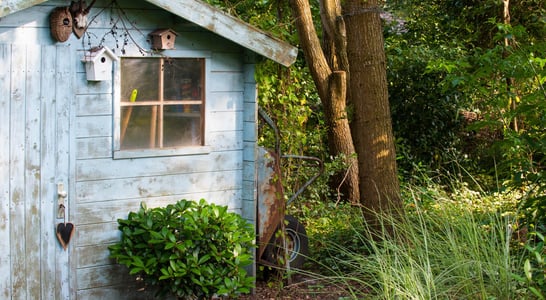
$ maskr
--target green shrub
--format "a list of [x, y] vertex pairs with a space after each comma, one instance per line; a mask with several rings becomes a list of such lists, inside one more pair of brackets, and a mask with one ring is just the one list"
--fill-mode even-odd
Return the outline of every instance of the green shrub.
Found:
[[165, 207], [147, 209], [143, 202], [139, 211], [129, 213], [127, 220], [118, 219], [119, 228], [122, 233], [120, 242], [110, 247], [111, 257], [129, 268], [130, 274], [142, 277], [145, 283], [158, 288], [157, 294], [161, 296], [172, 294], [180, 298], [209, 298], [214, 295], [223, 295], [232, 296], [249, 292], [255, 280], [248, 275], [244, 267], [253, 263], [251, 250], [254, 245], [254, 231], [252, 225], [237, 214], [227, 211], [227, 207], [208, 204], [203, 199], [199, 202], [181, 200]]

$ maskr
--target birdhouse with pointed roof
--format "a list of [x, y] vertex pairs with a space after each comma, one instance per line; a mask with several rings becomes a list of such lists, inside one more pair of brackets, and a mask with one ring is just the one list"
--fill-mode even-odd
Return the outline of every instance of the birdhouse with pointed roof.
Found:
[[157, 29], [149, 34], [151, 38], [152, 45], [152, 49], [157, 50], [165, 50], [174, 49], [175, 42], [177, 34], [174, 30], [170, 29]]
[[108, 48], [103, 46], [101, 47], [97, 47], [85, 52], [85, 55], [83, 61], [85, 64], [86, 75], [88, 81], [104, 81], [112, 79], [112, 72], [113, 62], [118, 61], [118, 57]]

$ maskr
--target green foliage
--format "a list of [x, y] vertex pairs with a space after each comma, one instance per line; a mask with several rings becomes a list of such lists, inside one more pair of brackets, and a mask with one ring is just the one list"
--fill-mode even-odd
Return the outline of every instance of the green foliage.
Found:
[[[298, 62], [288, 70], [271, 62], [263, 62], [257, 66], [256, 78], [259, 88], [258, 100], [260, 107], [266, 111], [278, 128], [280, 136], [281, 154], [301, 155], [318, 157], [324, 161], [329, 160], [325, 138], [326, 134], [326, 127], [321, 109], [321, 105], [308, 69]], [[316, 165], [303, 163], [301, 159], [282, 159], [283, 185], [287, 197], [298, 190], [301, 185], [319, 171]], [[261, 121], [258, 144], [267, 148], [274, 149], [276, 139], [273, 130]], [[324, 198], [329, 191], [325, 177], [321, 177], [318, 181], [308, 188], [304, 196], [314, 198]]]
[[513, 277], [518, 281], [538, 299], [545, 299], [546, 289], [546, 252], [544, 247], [545, 237], [539, 232], [534, 232], [529, 236], [530, 238], [525, 245], [525, 249], [528, 255], [524, 262], [522, 272], [518, 274], [513, 274]]
[[456, 50], [442, 51], [422, 46], [409, 47], [408, 45], [389, 40], [388, 48], [388, 72], [389, 94], [392, 116], [393, 129], [397, 138], [397, 152], [399, 156], [399, 166], [402, 171], [412, 172], [412, 165], [421, 163], [433, 169], [437, 168], [449, 160], [447, 149], [455, 149], [459, 148], [460, 137], [463, 131], [462, 120], [459, 116], [460, 109], [465, 106], [464, 99], [455, 88], [439, 88], [448, 71], [442, 69], [450, 66], [442, 66], [440, 61], [435, 69], [430, 68], [431, 62], [438, 61], [438, 57], [456, 55]]
[[[267, 60], [261, 61], [257, 64], [255, 77], [258, 88], [258, 105], [265, 110], [279, 128], [280, 136], [281, 154], [303, 155], [317, 157], [325, 161], [330, 161], [326, 143], [326, 128], [322, 111], [322, 107], [313, 81], [304, 60], [303, 55], [299, 54], [297, 62], [289, 68], [283, 67], [274, 62]], [[291, 11], [288, 1], [252, 1], [208, 0], [208, 2], [294, 45], [298, 45], [298, 37], [293, 23]], [[282, 160], [283, 166], [283, 185], [287, 199], [308, 179], [317, 173], [317, 167], [300, 164], [301, 160]], [[325, 198], [330, 191], [325, 175], [307, 189], [303, 197], [310, 198]], [[276, 140], [274, 134], [267, 125], [262, 123], [260, 127], [258, 143], [266, 148], [274, 149]], [[312, 12], [315, 17], [317, 31], [320, 31], [319, 5], [312, 5]], [[328, 170], [330, 165], [326, 164]]]
[[[316, 278], [345, 287], [353, 299], [528, 299], [534, 297], [534, 292], [515, 278], [524, 271], [527, 254], [513, 241], [513, 229], [516, 223], [516, 202], [513, 194], [500, 194], [488, 195], [460, 186], [458, 193], [447, 193], [443, 187], [431, 185], [427, 187], [417, 186], [407, 186], [403, 188], [406, 201], [406, 213], [403, 219], [394, 219], [390, 216], [381, 216], [385, 230], [384, 234], [379, 236], [371, 234], [361, 216], [360, 208], [345, 205], [317, 204], [306, 211], [304, 220], [311, 245], [313, 268], [320, 271]], [[531, 270], [539, 276], [544, 276], [539, 265], [532, 262]], [[541, 246], [537, 244], [535, 250], [543, 254]]]
[[[546, 11], [543, 0], [520, 0], [510, 1], [510, 24], [505, 24], [502, 15], [503, 6], [502, 1], [446, 0], [417, 1], [411, 0], [400, 0], [389, 3], [390, 9], [400, 16], [403, 23], [403, 31], [386, 30], [387, 49], [389, 56], [389, 84], [393, 113], [393, 126], [397, 137], [400, 168], [404, 173], [414, 174], [414, 168], [434, 170], [446, 168], [445, 163], [452, 161], [448, 156], [458, 156], [457, 163], [464, 157], [465, 166], [474, 177], [490, 177], [489, 181], [498, 183], [487, 187], [499, 190], [514, 188], [528, 192], [521, 199], [529, 224], [544, 223], [546, 212], [546, 184], [544, 180], [545, 152], [544, 114], [546, 102], [545, 82], [546, 74], [544, 53], [546, 53]], [[466, 131], [461, 130], [459, 111], [469, 111], [476, 114], [478, 121], [466, 126]]]
[[110, 247], [111, 255], [119, 263], [128, 267], [131, 275], [137, 275], [143, 278], [145, 283], [158, 288], [158, 294], [163, 296], [171, 294], [181, 298], [188, 297], [209, 298], [214, 295], [226, 295], [233, 296], [243, 293], [249, 293], [253, 285], [253, 278], [247, 275], [244, 267], [253, 263], [251, 250], [253, 246], [254, 234], [253, 227], [239, 215], [227, 211], [227, 207], [208, 204], [203, 199], [199, 202], [181, 200], [176, 203], [162, 207], [147, 209], [143, 202], [139, 211], [129, 213], [128, 219], [118, 219], [119, 228], [122, 233], [120, 242]]
[[474, 51], [474, 55], [468, 58], [466, 67], [457, 69], [446, 77], [446, 81], [458, 87], [472, 102], [475, 110], [481, 112], [482, 120], [474, 124], [472, 128], [483, 137], [489, 133], [497, 132], [497, 138], [486, 148], [468, 153], [480, 159], [482, 170], [494, 175], [503, 181], [503, 188], [516, 188], [528, 191], [528, 195], [522, 199], [530, 223], [541, 223], [545, 222], [546, 204], [545, 194], [546, 184], [544, 178], [546, 143], [544, 110], [546, 112], [546, 94], [544, 86], [546, 71], [544, 59], [535, 57], [540, 53], [546, 53], [546, 41], [525, 44], [518, 42], [531, 39], [529, 33], [521, 26], [514, 27], [498, 24], [500, 36], [496, 39], [502, 40], [507, 37], [515, 44], [511, 46], [498, 45], [490, 49]]
[[[261, 1], [247, 0], [206, 0], [206, 2], [223, 10], [230, 14], [239, 18], [255, 26], [287, 41], [293, 44], [297, 44], [297, 33], [293, 29], [289, 4], [288, 1], [260, 0]], [[314, 12], [318, 12], [318, 7], [316, 7]]]

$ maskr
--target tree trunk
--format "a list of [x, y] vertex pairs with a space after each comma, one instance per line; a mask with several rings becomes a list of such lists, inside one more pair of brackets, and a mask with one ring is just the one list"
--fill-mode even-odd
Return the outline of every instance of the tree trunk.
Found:
[[351, 72], [351, 79], [349, 85], [351, 97], [351, 102], [354, 106], [354, 118], [351, 124], [351, 128], [356, 151], [358, 155], [360, 187], [360, 198], [368, 224], [374, 228], [380, 228], [381, 224], [377, 214], [397, 215], [402, 213], [402, 204], [397, 173], [395, 149], [391, 121], [386, 74], [386, 61], [380, 12], [379, 0], [346, 0], [343, 9], [347, 34], [347, 51]]
[[[506, 79], [506, 90], [509, 95], [510, 103], [510, 109], [515, 112], [517, 103], [517, 97], [511, 95], [513, 92], [514, 79], [507, 76]], [[503, 0], [503, 23], [509, 26], [511, 22], [510, 13], [510, 0]], [[511, 42], [509, 38], [505, 36], [504, 41], [505, 50], [503, 52], [503, 59], [509, 57], [508, 48], [511, 47]], [[510, 127], [516, 132], [519, 132], [518, 119], [515, 114], [510, 123]]]
[[[328, 137], [330, 154], [334, 156], [342, 154], [345, 158], [348, 168], [344, 176], [340, 176], [341, 180], [339, 183], [347, 199], [352, 202], [358, 202], [360, 194], [358, 188], [358, 167], [354, 156], [355, 152], [345, 107], [346, 96], [346, 84], [345, 80], [346, 76], [344, 70], [340, 72], [333, 72], [331, 67], [328, 62], [323, 51], [314, 26], [311, 12], [308, 0], [291, 0], [290, 3], [293, 11], [298, 33], [303, 51], [324, 108], [325, 117], [328, 128]], [[335, 28], [339, 28], [340, 24], [337, 22]], [[343, 62], [343, 57], [338, 60]]]

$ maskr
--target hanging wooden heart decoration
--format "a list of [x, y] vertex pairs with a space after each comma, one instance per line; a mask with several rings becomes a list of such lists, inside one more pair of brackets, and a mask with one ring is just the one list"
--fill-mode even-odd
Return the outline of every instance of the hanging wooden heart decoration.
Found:
[[58, 239], [64, 250], [66, 250], [70, 241], [71, 238], [74, 233], [75, 227], [72, 223], [59, 223], [57, 226], [56, 231], [56, 235]]

